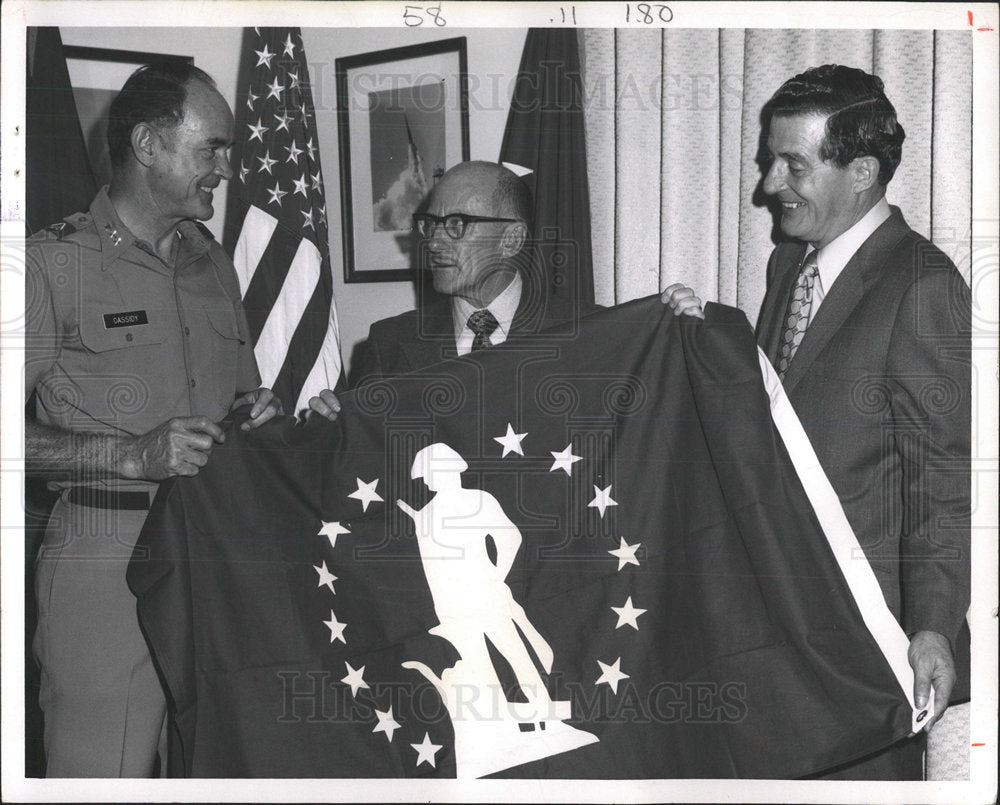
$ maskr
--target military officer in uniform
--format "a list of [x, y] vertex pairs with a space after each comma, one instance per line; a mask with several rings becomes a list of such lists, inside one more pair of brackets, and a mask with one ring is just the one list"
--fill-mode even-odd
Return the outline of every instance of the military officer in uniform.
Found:
[[135, 598], [126, 586], [125, 571], [158, 482], [175, 475], [195, 475], [225, 436], [217, 423], [236, 405], [252, 405], [247, 428], [257, 427], [280, 412], [280, 404], [260, 382], [232, 263], [200, 221], [213, 216], [213, 191], [233, 174], [228, 157], [234, 126], [232, 113], [209, 75], [189, 64], [157, 63], [135, 71], [111, 106], [108, 138], [113, 169], [113, 182], [98, 193], [88, 212], [75, 215], [27, 240], [25, 394], [37, 393], [37, 418], [26, 423], [26, 465], [63, 490], [50, 519], [36, 567], [38, 622], [33, 648], [40, 665], [48, 777], [150, 776], [163, 743], [166, 702], [137, 619]]

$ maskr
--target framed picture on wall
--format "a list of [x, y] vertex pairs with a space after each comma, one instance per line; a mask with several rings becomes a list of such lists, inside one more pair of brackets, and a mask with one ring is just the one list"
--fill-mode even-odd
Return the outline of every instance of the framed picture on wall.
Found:
[[456, 163], [469, 159], [469, 132], [466, 77], [467, 63], [465, 36], [336, 59], [336, 77], [345, 283], [411, 280], [415, 246], [411, 238], [412, 216], [440, 176]]
[[107, 123], [110, 104], [133, 71], [142, 65], [163, 60], [174, 60], [191, 64], [195, 60], [190, 56], [75, 46], [65, 46], [63, 48], [78, 114], [92, 168], [99, 187], [110, 182], [111, 170], [107, 144]]

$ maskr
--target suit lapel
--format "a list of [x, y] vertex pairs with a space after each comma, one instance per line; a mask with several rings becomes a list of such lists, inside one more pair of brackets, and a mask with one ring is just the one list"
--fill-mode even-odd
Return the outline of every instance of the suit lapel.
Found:
[[456, 354], [455, 342], [450, 298], [433, 300], [419, 311], [417, 318], [417, 331], [414, 338], [402, 342], [402, 350], [408, 364], [406, 372], [424, 368]]
[[782, 382], [789, 393], [805, 375], [834, 335], [841, 328], [880, 274], [883, 266], [894, 246], [909, 230], [898, 208], [892, 208], [892, 214], [864, 243], [848, 263], [827, 294], [808, 328]]
[[522, 287], [517, 309], [511, 325], [511, 330], [507, 337], [513, 337], [518, 335], [534, 333], [544, 328], [547, 309], [546, 302], [546, 295], [536, 266], [521, 270]]

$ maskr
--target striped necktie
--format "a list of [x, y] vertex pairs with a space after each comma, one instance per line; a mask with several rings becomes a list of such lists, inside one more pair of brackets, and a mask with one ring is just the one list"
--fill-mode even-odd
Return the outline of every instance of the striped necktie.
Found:
[[802, 263], [787, 309], [779, 348], [777, 369], [779, 376], [783, 378], [803, 338], [809, 324], [815, 281], [818, 273], [817, 250], [812, 250]]

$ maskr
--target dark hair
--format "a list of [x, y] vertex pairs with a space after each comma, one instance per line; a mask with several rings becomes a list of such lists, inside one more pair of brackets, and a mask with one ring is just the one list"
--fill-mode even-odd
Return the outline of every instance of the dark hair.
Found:
[[859, 69], [830, 64], [812, 68], [786, 81], [764, 106], [764, 118], [769, 125], [771, 117], [785, 117], [803, 114], [827, 115], [825, 139], [820, 151], [820, 157], [842, 168], [860, 156], [875, 156], [880, 166], [878, 177], [879, 184], [886, 185], [891, 180], [900, 161], [905, 132], [897, 120], [895, 109], [885, 94], [882, 79]]
[[182, 121], [188, 86], [192, 81], [200, 81], [213, 88], [216, 82], [206, 73], [192, 64], [179, 60], [166, 60], [141, 67], [132, 73], [110, 106], [107, 135], [111, 166], [118, 167], [125, 163], [131, 147], [130, 142], [133, 129], [138, 124], [145, 123], [161, 127], [175, 127]]
[[492, 198], [493, 207], [498, 217], [509, 217], [521, 220], [530, 228], [533, 215], [533, 205], [532, 194], [525, 182], [510, 170], [501, 166]]

